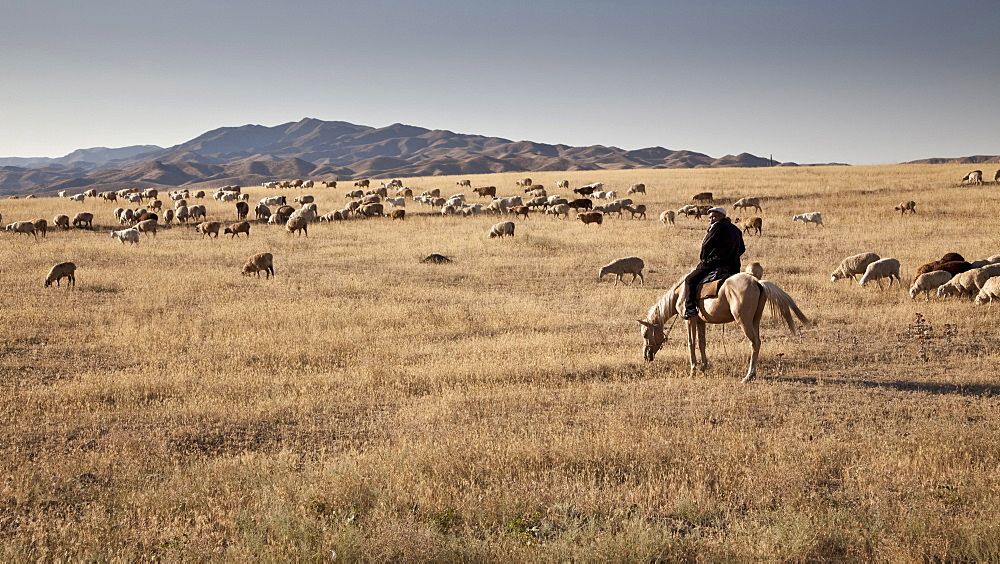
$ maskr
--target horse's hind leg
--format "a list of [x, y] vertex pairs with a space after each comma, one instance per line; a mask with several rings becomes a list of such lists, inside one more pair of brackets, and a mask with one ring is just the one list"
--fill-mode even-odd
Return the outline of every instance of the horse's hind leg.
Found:
[[750, 321], [745, 321], [739, 318], [737, 321], [744, 333], [747, 337], [751, 344], [751, 351], [750, 362], [747, 374], [743, 379], [741, 383], [747, 383], [755, 377], [757, 369], [757, 365], [761, 343], [759, 332], [759, 324], [755, 325]]

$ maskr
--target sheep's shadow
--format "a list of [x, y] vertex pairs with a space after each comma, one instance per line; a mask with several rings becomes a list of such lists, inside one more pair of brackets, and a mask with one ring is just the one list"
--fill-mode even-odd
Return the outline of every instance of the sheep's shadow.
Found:
[[[983, 383], [961, 384], [895, 380], [887, 381], [882, 381], [860, 378], [825, 378], [821, 379], [823, 385], [846, 385], [864, 388], [906, 392], [919, 392], [923, 393], [957, 395], [971, 397], [983, 397], [1000, 396], [1000, 385]], [[783, 376], [775, 377], [761, 376], [759, 380], [813, 385], [817, 384], [821, 378], [813, 377], [791, 377]]]

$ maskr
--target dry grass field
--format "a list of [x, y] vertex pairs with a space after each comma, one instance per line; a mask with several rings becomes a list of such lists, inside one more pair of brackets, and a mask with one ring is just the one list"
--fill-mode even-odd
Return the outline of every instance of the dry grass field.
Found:
[[[518, 221], [514, 239], [486, 239], [496, 216], [444, 217], [409, 201], [406, 220], [372, 219], [311, 225], [308, 237], [288, 235], [281, 226], [253, 225], [249, 239], [205, 239], [191, 227], [164, 228], [135, 247], [110, 239], [113, 203], [48, 198], [0, 200], [4, 223], [85, 211], [96, 213], [95, 230], [51, 231], [42, 239], [0, 231], [2, 350], [0, 357], [0, 560], [51, 560], [632, 561], [1000, 561], [1000, 336], [995, 305], [978, 306], [966, 300], [910, 300], [905, 290], [916, 267], [953, 250], [971, 261], [999, 253], [997, 186], [959, 186], [968, 164], [500, 174], [471, 178], [473, 186], [496, 185], [499, 195], [515, 195], [521, 175], [551, 188], [564, 177], [574, 187], [599, 180], [622, 195], [632, 182], [645, 182], [649, 220], [608, 219], [600, 227], [536, 214]], [[676, 227], [657, 222], [659, 211], [681, 207], [700, 191], [712, 191], [725, 207], [744, 195], [764, 197], [763, 236], [748, 235], [744, 264], [757, 260], [815, 323], [795, 337], [766, 315], [759, 378], [744, 386], [748, 345], [734, 325], [708, 328], [710, 371], [689, 377], [684, 329], [679, 323], [653, 363], [641, 360], [638, 319], [696, 261], [706, 221], [678, 217]], [[881, 290], [829, 277], [842, 258], [864, 250], [901, 260], [904, 285]], [[600, 265], [630, 254], [646, 260], [646, 284], [626, 287], [596, 278]], [[284, 190], [249, 188], [252, 203], [266, 195], [312, 193], [323, 213], [343, 206], [350, 181], [336, 189]], [[274, 253], [276, 276], [269, 280], [239, 274], [245, 258], [262, 251]], [[48, 268], [65, 260], [78, 264], [76, 288], [42, 286]], [[459, 191], [454, 176], [405, 179], [413, 190]], [[234, 205], [207, 199], [209, 218], [235, 222]], [[791, 222], [792, 214], [822, 210], [826, 227]], [[904, 199], [918, 202], [915, 216], [892, 211]], [[452, 264], [421, 264], [430, 252], [450, 256]]]

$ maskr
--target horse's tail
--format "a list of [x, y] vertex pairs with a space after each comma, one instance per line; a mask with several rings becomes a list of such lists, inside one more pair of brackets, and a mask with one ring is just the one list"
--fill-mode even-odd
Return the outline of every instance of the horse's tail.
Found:
[[766, 280], [762, 280], [758, 282], [764, 290], [764, 294], [773, 316], [780, 317], [785, 321], [793, 335], [797, 333], [794, 321], [793, 314], [806, 325], [810, 324], [809, 320], [799, 308], [792, 297], [771, 281]]

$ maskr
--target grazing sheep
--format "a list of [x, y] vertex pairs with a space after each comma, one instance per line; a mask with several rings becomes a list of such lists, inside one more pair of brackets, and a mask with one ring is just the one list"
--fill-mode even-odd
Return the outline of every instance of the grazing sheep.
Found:
[[59, 214], [54, 217], [53, 224], [54, 226], [59, 227], [65, 230], [70, 229], [70, 219], [67, 215]]
[[713, 192], [702, 192], [695, 195], [691, 199], [695, 201], [702, 202], [714, 203]]
[[163, 212], [164, 223], [169, 226], [175, 217], [175, 211], [172, 209], [168, 209]]
[[645, 184], [641, 183], [637, 183], [632, 185], [631, 185], [627, 192], [627, 194], [641, 193], [646, 194], [646, 188]]
[[588, 198], [579, 198], [568, 202], [569, 207], [578, 210], [591, 210], [593, 207], [593, 202]]
[[132, 227], [141, 233], [152, 233], [155, 238], [157, 231], [157, 219], [147, 219], [142, 221], [138, 222]]
[[398, 209], [393, 209], [390, 213], [390, 218], [393, 220], [399, 219], [400, 220], [405, 220], [406, 209], [396, 208]]
[[831, 282], [848, 277], [856, 281], [856, 275], [860, 274], [864, 274], [869, 264], [879, 260], [881, 257], [875, 253], [870, 252], [866, 252], [850, 256], [843, 259], [838, 267], [831, 275]]
[[531, 178], [523, 178], [525, 179], [518, 180], [515, 182], [516, 186], [521, 187], [529, 186], [533, 183]]
[[237, 218], [239, 220], [244, 220], [247, 218], [249, 211], [249, 204], [244, 201], [240, 201], [235, 203]]
[[355, 187], [364, 188], [369, 188], [370, 186], [370, 180], [368, 179], [364, 179], [356, 182], [354, 184]]
[[222, 226], [221, 222], [215, 221], [201, 222], [195, 228], [196, 232], [202, 233], [203, 237], [205, 236], [219, 238], [219, 232]]
[[744, 209], [752, 207], [759, 213], [763, 210], [760, 205], [760, 197], [747, 197], [737, 200], [733, 205], [733, 209], [739, 208]]
[[357, 208], [356, 213], [364, 218], [377, 217], [375, 216], [384, 217], [384, 206], [380, 203], [370, 203]]
[[275, 274], [273, 266], [273, 257], [271, 253], [258, 253], [248, 258], [242, 269], [242, 275], [247, 276], [253, 274], [259, 277], [259, 272], [264, 270], [266, 280]]
[[646, 205], [640, 204], [633, 207], [629, 205], [625, 206], [622, 206], [621, 210], [628, 211], [631, 215], [631, 219], [636, 219], [637, 215], [641, 219], [646, 219]]
[[1000, 277], [993, 277], [988, 279], [975, 298], [975, 304], [982, 304], [996, 300], [1000, 300]]
[[200, 219], [205, 219], [207, 215], [207, 210], [205, 206], [200, 204], [189, 206], [189, 213], [192, 220], [196, 221]]
[[595, 212], [590, 212], [578, 213], [576, 217], [586, 225], [591, 223], [595, 223], [600, 226], [603, 222], [604, 213], [599, 212]]
[[880, 289], [882, 288], [881, 284], [881, 280], [885, 278], [889, 278], [889, 288], [894, 280], [901, 285], [901, 280], [899, 274], [900, 264], [898, 260], [894, 258], [883, 258], [869, 264], [866, 269], [859, 282], [860, 286], [864, 286], [871, 281], [876, 281]]
[[[924, 273], [939, 270], [943, 270], [948, 272], [953, 275], [968, 271], [974, 268], [972, 264], [964, 260], [942, 260], [937, 261], [920, 266], [916, 271], [914, 278]], [[961, 255], [954, 253], [945, 254], [945, 258], [956, 256], [961, 257]]]
[[420, 260], [421, 263], [426, 263], [441, 264], [450, 263], [453, 261], [446, 256], [440, 254], [434, 253]]
[[901, 203], [893, 209], [901, 212], [901, 215], [903, 215], [908, 211], [915, 214], [915, 209], [916, 201], [906, 201]]
[[223, 234], [231, 234], [231, 239], [235, 238], [239, 233], [245, 233], [248, 239], [250, 232], [250, 223], [247, 221], [240, 221], [232, 224], [224, 229]]
[[286, 231], [289, 233], [296, 233], [301, 236], [304, 233], [308, 237], [307, 227], [308, 221], [303, 217], [290, 217], [286, 223]]
[[461, 180], [455, 183], [458, 185], [462, 187], [467, 187], [471, 188], [471, 180], [465, 179], [466, 180]]
[[675, 225], [675, 212], [672, 210], [666, 210], [660, 213], [659, 220], [665, 225]]
[[758, 235], [762, 235], [762, 218], [755, 216], [756, 217], [744, 218], [736, 218], [735, 223], [740, 223], [744, 226], [743, 229], [744, 233], [748, 233], [752, 230], [756, 231]]
[[801, 220], [804, 224], [809, 223], [813, 223], [819, 226], [824, 226], [822, 220], [822, 216], [821, 212], [810, 212], [806, 213], [793, 216], [793, 222], [797, 220]]
[[973, 170], [966, 175], [962, 178], [962, 182], [967, 182], [970, 184], [975, 184], [980, 185], [983, 183], [982, 178], [982, 170]]
[[929, 300], [930, 291], [936, 291], [943, 284], [952, 279], [952, 274], [948, 272], [940, 270], [936, 270], [919, 275], [913, 283], [909, 290], [909, 295], [911, 299], [915, 299], [922, 291], [925, 295], [925, 301]]
[[126, 241], [135, 244], [139, 244], [139, 232], [133, 228], [116, 231], [111, 231], [111, 238], [116, 238], [124, 245]]
[[94, 217], [92, 213], [86, 212], [81, 212], [76, 214], [75, 214], [72, 220], [72, 225], [75, 227], [79, 227], [81, 228], [85, 226], [92, 229], [92, 223]]
[[81, 193], [69, 197], [68, 199], [72, 201], [83, 202], [85, 201], [85, 194]]
[[29, 221], [19, 221], [17, 222], [13, 222], [5, 226], [4, 230], [16, 233], [20, 233], [31, 234], [37, 241], [37, 233], [34, 224]]
[[625, 258], [620, 258], [602, 267], [599, 272], [599, 279], [603, 279], [604, 275], [611, 273], [616, 274], [615, 287], [621, 281], [624, 274], [632, 274], [632, 278], [628, 284], [631, 285], [638, 276], [642, 285], [644, 285], [644, 280], [642, 272], [644, 267], [644, 263], [640, 257], [627, 257]]
[[758, 279], [762, 279], [763, 275], [763, 269], [762, 265], [758, 262], [753, 262], [744, 268], [743, 271], [750, 274], [754, 277]]
[[976, 273], [970, 269], [969, 271], [961, 272], [957, 274], [948, 281], [937, 288], [937, 293], [939, 297], [945, 297], [954, 296], [959, 297], [966, 296], [971, 297], [975, 295], [979, 290], [976, 284]]
[[315, 200], [314, 196], [310, 195], [300, 195], [293, 198], [293, 202], [304, 204], [313, 203]]
[[54, 281], [60, 287], [60, 280], [64, 277], [68, 279], [68, 287], [71, 285], [75, 287], [75, 275], [76, 265], [72, 262], [63, 262], [53, 266], [48, 273], [44, 282], [44, 287], [49, 287]]
[[508, 235], [514, 238], [515, 225], [513, 222], [508, 221], [504, 222], [499, 222], [492, 226], [489, 233], [488, 238], [502, 238]]
[[41, 233], [44, 238], [47, 233], [48, 223], [44, 218], [39, 218], [32, 221], [36, 231]]
[[521, 205], [523, 206], [515, 206], [507, 210], [514, 215], [515, 219], [519, 216], [523, 216], [526, 220], [529, 215], [530, 208], [527, 206]]
[[560, 204], [549, 207], [544, 213], [549, 214], [565, 219], [567, 216], [568, 218], [569, 208], [568, 204]]

